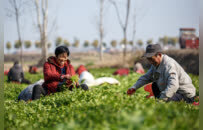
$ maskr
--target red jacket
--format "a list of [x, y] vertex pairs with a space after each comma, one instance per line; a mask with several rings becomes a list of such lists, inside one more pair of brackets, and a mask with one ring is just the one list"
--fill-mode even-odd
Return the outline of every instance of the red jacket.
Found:
[[82, 72], [87, 71], [87, 70], [84, 65], [81, 65], [77, 68], [76, 73], [80, 76]]
[[[60, 82], [64, 81], [60, 78], [62, 74], [61, 75], [61, 70], [60, 66], [56, 63], [56, 57], [52, 57], [54, 56], [50, 57], [49, 57], [47, 62], [45, 62], [43, 69], [44, 77], [44, 81], [45, 81], [43, 85], [43, 87], [47, 88], [48, 92], [48, 94], [57, 92], [57, 86], [59, 83]], [[66, 74], [70, 74], [71, 76], [75, 75], [75, 71], [73, 66], [71, 65], [69, 59], [64, 65], [64, 66], [66, 70]], [[70, 81], [68, 81], [69, 84], [73, 83]]]

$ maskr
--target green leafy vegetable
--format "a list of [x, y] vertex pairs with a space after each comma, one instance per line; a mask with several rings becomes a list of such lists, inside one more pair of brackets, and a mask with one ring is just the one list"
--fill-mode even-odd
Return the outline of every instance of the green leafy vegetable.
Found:
[[[131, 73], [127, 76], [113, 76], [112, 73], [115, 69], [103, 68], [105, 69], [91, 69], [90, 71], [96, 78], [104, 76], [110, 76], [120, 80], [121, 86], [104, 84], [100, 86], [96, 86], [92, 91], [81, 91], [81, 89], [76, 89], [73, 91], [66, 91], [60, 92], [43, 97], [41, 99], [27, 103], [22, 101], [18, 102], [16, 100], [19, 94], [27, 85], [22, 84], [6, 83], [7, 77], [4, 78], [4, 125], [5, 129], [49, 129], [54, 130], [73, 129], [77, 130], [96, 129], [102, 130], [107, 129], [162, 129], [167, 130], [176, 129], [180, 130], [199, 129], [199, 106], [196, 106], [182, 102], [174, 102], [166, 103], [162, 101], [158, 101], [153, 98], [148, 99], [144, 98], [149, 94], [141, 87], [134, 95], [130, 96], [126, 95], [127, 89], [133, 85], [141, 75], [135, 73]], [[31, 75], [26, 72], [25, 76], [35, 82], [43, 78], [42, 74]], [[194, 75], [190, 75], [197, 90], [199, 90], [199, 77]], [[74, 77], [70, 80], [74, 82], [78, 81], [78, 77]]]

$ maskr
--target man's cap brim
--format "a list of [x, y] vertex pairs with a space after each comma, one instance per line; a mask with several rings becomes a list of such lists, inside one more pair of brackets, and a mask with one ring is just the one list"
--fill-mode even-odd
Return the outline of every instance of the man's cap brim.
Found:
[[151, 57], [155, 55], [157, 53], [145, 53], [142, 57], [150, 58]]

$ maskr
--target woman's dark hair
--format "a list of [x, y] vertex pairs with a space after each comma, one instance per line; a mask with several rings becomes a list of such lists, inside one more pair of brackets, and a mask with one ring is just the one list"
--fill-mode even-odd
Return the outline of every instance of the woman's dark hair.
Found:
[[67, 53], [68, 57], [70, 54], [69, 49], [65, 46], [60, 46], [56, 48], [55, 51], [55, 56], [58, 57], [58, 55], [63, 53]]

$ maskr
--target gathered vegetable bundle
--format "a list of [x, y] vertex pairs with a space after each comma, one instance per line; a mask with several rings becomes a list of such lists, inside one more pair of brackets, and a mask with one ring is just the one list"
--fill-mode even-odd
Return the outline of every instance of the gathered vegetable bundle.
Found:
[[58, 85], [58, 89], [57, 87], [58, 91], [61, 91], [59, 92], [64, 91], [68, 89], [72, 89], [74, 86], [74, 88], [77, 87], [77, 84], [79, 80], [79, 77], [76, 75], [72, 76], [70, 76], [72, 77], [64, 82], [62, 82], [64, 83], [59, 86]]

